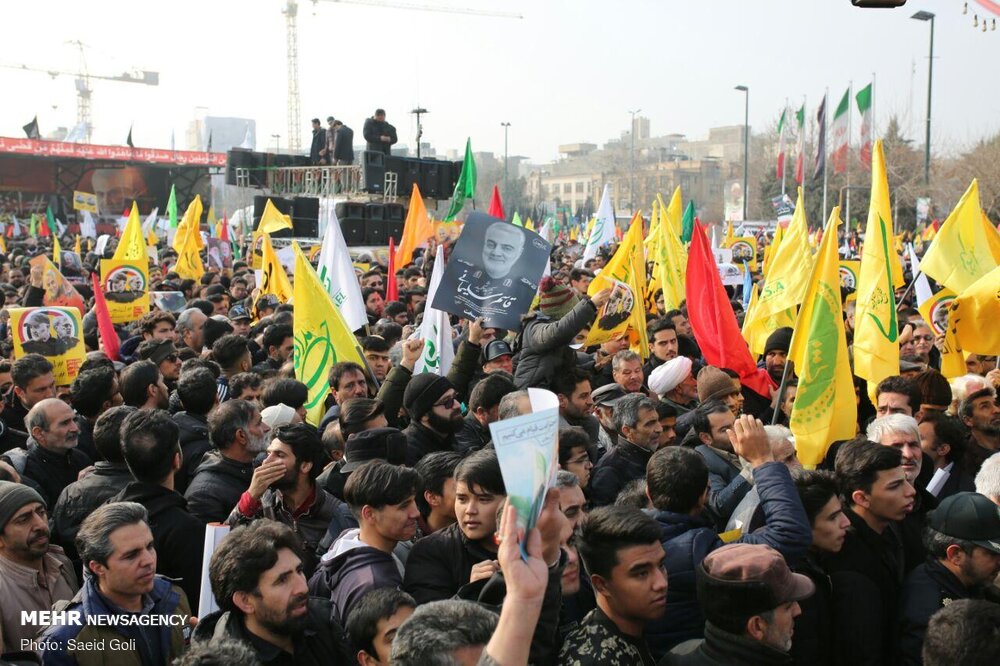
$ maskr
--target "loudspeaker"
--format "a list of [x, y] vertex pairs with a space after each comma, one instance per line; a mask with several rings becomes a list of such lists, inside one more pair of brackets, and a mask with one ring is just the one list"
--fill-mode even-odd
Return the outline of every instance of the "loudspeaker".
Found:
[[364, 203], [347, 201], [347, 202], [336, 202], [335, 209], [335, 213], [340, 220], [351, 218], [364, 219], [366, 211]]
[[441, 189], [439, 162], [436, 160], [422, 160], [420, 164], [420, 187], [425, 196], [436, 199], [442, 198], [444, 196]]
[[398, 192], [399, 196], [408, 198], [411, 196], [414, 184], [421, 188], [422, 197], [427, 195], [423, 191], [423, 186], [420, 182], [420, 164], [419, 160], [408, 158], [401, 158], [403, 171], [399, 177]]
[[390, 155], [385, 157], [385, 169], [386, 173], [394, 172], [397, 176], [397, 196], [409, 196], [409, 190], [405, 188], [404, 178], [405, 158]]
[[[293, 200], [281, 197], [257, 195], [254, 198], [253, 230], [256, 231], [259, 226], [260, 220], [268, 199], [270, 199], [274, 205], [281, 214], [291, 216], [293, 212]], [[293, 238], [294, 228], [292, 229], [283, 229], [271, 234], [271, 238]]]
[[440, 183], [439, 187], [441, 192], [441, 198], [450, 198], [454, 192], [454, 188], [460, 172], [460, 166], [456, 168], [456, 163], [445, 161], [439, 161], [439, 167]]
[[401, 221], [386, 221], [387, 229], [387, 236], [393, 238], [397, 246], [398, 246], [401, 241], [403, 233], [404, 223]]
[[369, 220], [365, 222], [365, 233], [364, 237], [366, 245], [370, 245], [383, 246], [388, 244], [387, 227], [388, 223], [383, 220]]
[[236, 169], [241, 168], [251, 169], [253, 165], [253, 154], [250, 150], [232, 149], [227, 153], [226, 176], [226, 184], [233, 186], [237, 185], [236, 178]]
[[319, 199], [312, 197], [297, 197], [293, 200], [292, 219], [294, 236], [298, 238], [318, 238], [319, 232], [318, 222], [319, 210]]
[[402, 204], [394, 203], [384, 204], [385, 208], [385, 218], [387, 221], [394, 222], [396, 221], [401, 222], [405, 220], [405, 211]]
[[363, 151], [361, 161], [363, 176], [363, 191], [373, 194], [379, 194], [383, 193], [384, 186], [385, 166], [385, 154], [377, 151]]
[[366, 206], [366, 212], [365, 217], [367, 220], [378, 221], [382, 221], [386, 220], [386, 214], [385, 205], [378, 203], [368, 203]]
[[358, 218], [340, 218], [341, 231], [348, 246], [357, 246], [365, 244], [365, 220]]
[[292, 161], [290, 166], [297, 167], [306, 167], [311, 166], [311, 162], [309, 156], [305, 155], [291, 155]]

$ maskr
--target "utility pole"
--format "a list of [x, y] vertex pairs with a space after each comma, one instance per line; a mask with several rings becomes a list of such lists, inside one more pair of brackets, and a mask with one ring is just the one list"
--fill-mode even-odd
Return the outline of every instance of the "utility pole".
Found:
[[428, 113], [427, 109], [421, 107], [417, 107], [410, 112], [416, 116], [417, 120], [417, 132], [416, 136], [417, 146], [417, 158], [421, 159], [421, 148], [422, 130], [421, 115]]
[[931, 144], [931, 115], [932, 89], [934, 38], [934, 24], [935, 14], [922, 10], [915, 13], [911, 18], [917, 20], [930, 22], [929, 61], [927, 95], [927, 108], [926, 127], [925, 148], [924, 171], [924, 183], [925, 187], [929, 187], [929, 171]]
[[504, 199], [506, 200], [509, 194], [508, 183], [508, 131], [511, 123], [506, 121], [501, 123], [504, 128]]
[[734, 89], [744, 93], [745, 97], [745, 112], [744, 135], [744, 158], [743, 181], [743, 222], [748, 222], [748, 168], [749, 144], [749, 126], [748, 122], [749, 100], [749, 90], [747, 86], [743, 85], [737, 85]]
[[635, 208], [635, 133], [635, 117], [637, 113], [641, 112], [641, 109], [637, 109], [628, 111], [631, 115], [631, 125], [630, 129], [631, 139], [631, 158], [630, 181], [630, 214], [634, 214]]

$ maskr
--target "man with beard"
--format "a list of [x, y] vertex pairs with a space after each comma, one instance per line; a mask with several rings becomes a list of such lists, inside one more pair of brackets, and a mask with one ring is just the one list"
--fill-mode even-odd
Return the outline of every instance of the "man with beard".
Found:
[[594, 407], [594, 400], [592, 396], [590, 378], [588, 374], [579, 368], [575, 368], [564, 374], [560, 374], [553, 380], [552, 388], [559, 401], [559, 427], [563, 428], [575, 426], [584, 429], [592, 442], [597, 442], [600, 430], [600, 421], [593, 415]]
[[8, 451], [3, 457], [22, 477], [22, 482], [37, 489], [47, 505], [54, 505], [63, 489], [78, 478], [79, 472], [93, 463], [85, 453], [78, 450], [79, 428], [72, 408], [65, 402], [56, 398], [46, 398], [33, 406], [25, 420], [29, 433], [26, 448]]
[[124, 404], [142, 409], [167, 409], [169, 405], [169, 393], [162, 374], [156, 364], [148, 359], [131, 364], [122, 372], [120, 382], [120, 391]]
[[411, 419], [411, 423], [404, 431], [407, 437], [407, 464], [413, 467], [425, 454], [435, 451], [455, 450], [455, 435], [464, 426], [460, 403], [457, 399], [455, 390], [452, 384], [447, 378], [429, 373], [422, 373], [413, 377], [407, 385], [404, 393], [403, 404]]
[[412, 539], [415, 534], [420, 514], [415, 499], [421, 480], [419, 474], [412, 469], [373, 459], [352, 472], [344, 488], [344, 496], [359, 525], [342, 533], [322, 559], [322, 564], [310, 580], [311, 595], [328, 598], [333, 602], [335, 619], [344, 624], [358, 600], [369, 591], [381, 588], [402, 588], [404, 565], [393, 553], [398, 543]]
[[257, 407], [248, 402], [240, 400], [230, 400], [216, 408], [211, 414], [208, 421], [210, 438], [216, 449], [206, 454], [197, 469], [185, 493], [189, 511], [203, 522], [225, 522], [243, 493], [249, 487], [253, 473], [253, 462], [256, 456], [267, 449], [269, 427], [264, 423]]
[[792, 327], [782, 327], [774, 331], [766, 340], [763, 363], [769, 375], [776, 383], [780, 384], [786, 363], [793, 331]]
[[1000, 450], [1000, 410], [994, 389], [987, 387], [968, 395], [959, 407], [959, 416], [965, 425], [971, 430], [964, 458], [963, 465], [967, 474], [975, 475], [985, 460]]
[[0, 597], [5, 601], [0, 608], [0, 653], [21, 651], [21, 642], [36, 635], [37, 627], [21, 623], [21, 612], [49, 610], [54, 602], [70, 600], [80, 586], [69, 560], [59, 546], [51, 545], [47, 511], [43, 498], [30, 487], [6, 481], [0, 481]]
[[299, 540], [290, 528], [274, 521], [263, 519], [235, 529], [220, 543], [212, 558], [209, 570], [212, 591], [221, 609], [201, 619], [192, 637], [195, 642], [234, 639], [250, 646], [262, 663], [303, 664], [347, 664], [353, 661], [343, 629], [331, 616], [331, 602], [325, 599], [310, 598], [306, 578], [303, 574]]
[[347, 514], [347, 507], [315, 483], [327, 459], [316, 427], [302, 422], [279, 427], [273, 433], [274, 438], [266, 450], [267, 455], [262, 464], [255, 469], [248, 488], [240, 497], [236, 507], [229, 516], [228, 523], [232, 526], [244, 524], [263, 517], [283, 523], [291, 527], [303, 545], [302, 566], [307, 576], [311, 574], [317, 563], [315, 551], [336, 513]]

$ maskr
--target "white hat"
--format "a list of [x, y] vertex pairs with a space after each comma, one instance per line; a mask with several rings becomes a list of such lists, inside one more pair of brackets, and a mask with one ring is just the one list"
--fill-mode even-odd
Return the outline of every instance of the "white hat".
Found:
[[661, 397], [674, 389], [691, 374], [692, 364], [691, 359], [685, 356], [678, 356], [652, 370], [648, 381], [649, 388]]
[[279, 404], [265, 408], [261, 413], [262, 420], [267, 424], [270, 430], [272, 430], [292, 422], [296, 415], [296, 411], [288, 405], [283, 404]]

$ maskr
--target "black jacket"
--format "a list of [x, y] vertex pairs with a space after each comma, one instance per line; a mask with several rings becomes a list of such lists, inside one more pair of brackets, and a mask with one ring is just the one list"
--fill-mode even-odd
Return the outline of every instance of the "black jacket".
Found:
[[204, 549], [205, 529], [203, 523], [188, 512], [186, 499], [177, 492], [157, 485], [134, 481], [109, 501], [125, 501], [139, 503], [147, 509], [157, 555], [157, 573], [170, 578], [183, 589], [189, 600], [193, 613], [197, 614], [201, 587], [202, 563], [200, 554]]
[[336, 130], [335, 137], [335, 145], [333, 157], [338, 163], [351, 164], [354, 162], [354, 152], [353, 147], [354, 133], [352, 129], [346, 125], [342, 125]]
[[336, 664], [350, 664], [355, 662], [345, 631], [332, 617], [330, 601], [325, 599], [309, 598], [306, 627], [301, 635], [295, 638], [295, 655], [289, 655], [276, 646], [248, 632], [242, 619], [230, 612], [217, 611], [202, 618], [195, 629], [192, 640], [197, 642], [226, 639], [233, 639], [251, 646], [264, 666], [293, 664], [297, 666], [328, 666]]
[[69, 484], [60, 494], [51, 512], [50, 525], [52, 540], [63, 548], [71, 560], [79, 559], [75, 544], [75, 538], [82, 522], [92, 511], [122, 490], [133, 478], [126, 464], [98, 461], [93, 472], [82, 479]]
[[174, 414], [172, 418], [179, 428], [179, 441], [182, 451], [182, 466], [175, 476], [174, 482], [177, 492], [184, 494], [190, 481], [205, 455], [214, 448], [210, 440], [207, 415], [200, 415], [185, 411]]
[[238, 502], [241, 495], [249, 486], [253, 471], [252, 462], [242, 463], [227, 458], [215, 449], [205, 455], [185, 493], [189, 511], [203, 523], [215, 522], [225, 523]]
[[706, 509], [707, 513], [720, 531], [724, 529], [735, 508], [750, 490], [752, 486], [741, 474], [741, 470], [736, 467], [720, 455], [714, 448], [701, 444], [694, 449], [703, 457], [709, 470], [709, 497]]
[[309, 580], [310, 595], [331, 599], [333, 606], [334, 618], [344, 625], [354, 605], [364, 594], [372, 590], [386, 587], [399, 589], [403, 583], [399, 565], [393, 555], [370, 546], [360, 541], [359, 530], [349, 530], [338, 539], [328, 553], [324, 555], [319, 566]]
[[468, 540], [456, 523], [424, 537], [416, 542], [407, 558], [403, 589], [413, 596], [418, 604], [450, 598], [456, 594], [461, 587], [469, 583], [472, 567], [479, 562], [495, 559], [497, 554], [488, 551], [479, 544]]
[[80, 471], [92, 464], [91, 459], [85, 454], [74, 448], [63, 454], [55, 453], [41, 447], [33, 438], [29, 437], [25, 448], [9, 450], [1, 457], [12, 465], [21, 476], [31, 480], [34, 487], [38, 489], [48, 507], [54, 507], [63, 489], [77, 480]]
[[484, 426], [471, 414], [465, 417], [462, 429], [455, 436], [455, 441], [454, 446], [456, 450], [463, 451], [477, 451], [485, 447], [491, 443], [491, 434], [488, 426]]
[[705, 624], [705, 639], [687, 642], [678, 646], [660, 662], [658, 666], [762, 666], [792, 664], [791, 657], [786, 653], [759, 642], [721, 630], [710, 623]]
[[[365, 122], [363, 129], [363, 135], [367, 145], [367, 150], [372, 151], [381, 152], [388, 156], [391, 152], [391, 146], [397, 142], [396, 130], [394, 126], [385, 121], [378, 121], [373, 117], [369, 117]], [[389, 142], [381, 142], [380, 137], [384, 135], [391, 137]]]
[[319, 164], [321, 156], [320, 152], [325, 147], [326, 141], [326, 130], [320, 128], [318, 129], [313, 129], [310, 151], [310, 160], [313, 165]]
[[832, 583], [830, 577], [817, 560], [814, 553], [810, 551], [794, 568], [795, 572], [810, 577], [816, 588], [814, 595], [798, 602], [802, 612], [795, 620], [793, 641], [790, 654], [796, 666], [833, 666], [837, 663], [836, 656], [837, 649], [835, 621], [832, 602]]
[[0, 453], [19, 448], [26, 447], [28, 436], [24, 422], [27, 411], [15, 394], [12, 387], [3, 397], [3, 409], [0, 413]]
[[849, 506], [843, 510], [852, 526], [839, 553], [825, 555], [820, 562], [831, 578], [833, 593], [834, 623], [839, 650], [838, 663], [855, 666], [891, 664], [895, 650], [893, 639], [897, 623], [897, 608], [904, 575], [904, 551], [899, 526], [892, 522], [882, 534], [875, 533]]
[[905, 666], [918, 666], [922, 664], [922, 648], [930, 617], [948, 603], [961, 599], [982, 599], [982, 589], [972, 590], [966, 588], [956, 576], [937, 560], [929, 558], [908, 575], [901, 594], [898, 649], [896, 663]]
[[619, 436], [617, 444], [601, 458], [593, 469], [588, 486], [591, 500], [595, 506], [600, 506], [613, 504], [618, 494], [631, 480], [645, 478], [647, 463], [652, 455], [651, 451], [634, 444]]
[[455, 435], [451, 434], [443, 437], [434, 431], [417, 422], [413, 422], [403, 431], [407, 439], [407, 465], [412, 467], [426, 454], [439, 451], [453, 451], [457, 449]]
[[592, 324], [597, 314], [596, 309], [589, 298], [583, 298], [571, 311], [557, 321], [540, 314], [529, 315], [524, 322], [521, 333], [514, 344], [517, 352], [514, 379], [517, 389], [525, 389], [529, 387], [548, 388], [556, 375], [577, 366], [576, 352], [568, 346], [583, 328]]

